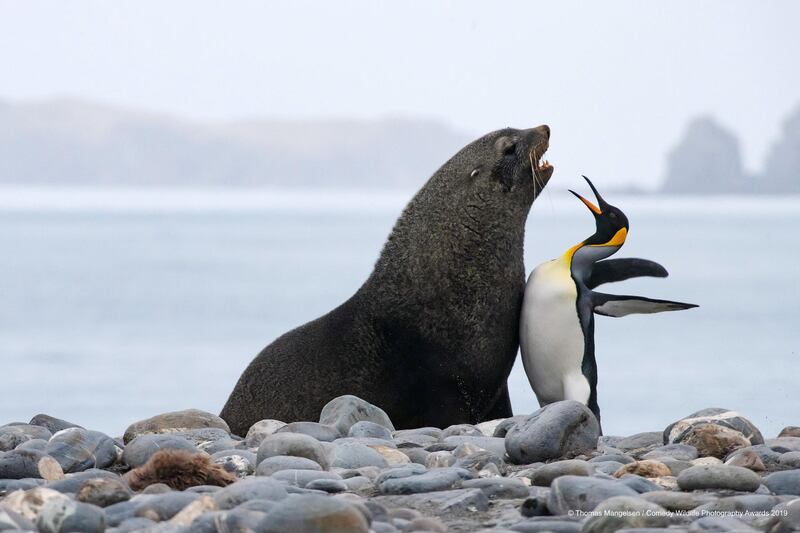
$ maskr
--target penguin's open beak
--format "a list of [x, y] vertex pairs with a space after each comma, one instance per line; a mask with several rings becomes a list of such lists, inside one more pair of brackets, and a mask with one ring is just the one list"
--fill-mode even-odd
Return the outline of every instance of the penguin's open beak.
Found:
[[572, 190], [568, 190], [585, 204], [595, 215], [601, 215], [602, 211], [595, 205], [590, 201], [579, 194]]
[[599, 207], [594, 204], [590, 201], [574, 191], [568, 190], [579, 199], [597, 216], [602, 215], [605, 207], [608, 205], [599, 193], [593, 184], [586, 176], [582, 176], [587, 182], [591, 188], [597, 200]]

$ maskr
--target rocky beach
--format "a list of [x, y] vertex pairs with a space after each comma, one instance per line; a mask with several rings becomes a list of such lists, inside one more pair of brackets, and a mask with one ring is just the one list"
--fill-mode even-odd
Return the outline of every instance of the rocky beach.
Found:
[[481, 423], [397, 430], [381, 408], [351, 395], [333, 399], [314, 421], [287, 423], [276, 420], [260, 420], [243, 436], [232, 435], [226, 423], [217, 416], [197, 409], [167, 413], [131, 424], [119, 439], [45, 414], [0, 427], [0, 529], [51, 532], [148, 531], [181, 532], [387, 532], [500, 531], [533, 532], [694, 531], [759, 531], [782, 532], [800, 530], [800, 427], [789, 427], [766, 439], [742, 414], [717, 407], [698, 411], [660, 430], [625, 436], [600, 436], [598, 423], [587, 407], [572, 401], [554, 403], [529, 415]]

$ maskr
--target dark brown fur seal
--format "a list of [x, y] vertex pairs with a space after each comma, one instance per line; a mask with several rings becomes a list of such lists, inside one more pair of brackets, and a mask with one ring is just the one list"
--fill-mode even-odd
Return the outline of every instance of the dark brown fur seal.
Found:
[[525, 130], [505, 129], [492, 132], [466, 146], [442, 166], [408, 204], [391, 233], [371, 275], [353, 297], [329, 313], [279, 337], [253, 360], [240, 378], [221, 413], [233, 432], [243, 436], [254, 422], [269, 417], [287, 422], [317, 419], [324, 404], [338, 396], [352, 393], [386, 410], [397, 429], [426, 426], [444, 427], [458, 423], [475, 423], [492, 418], [512, 416], [506, 385], [518, 348], [518, 321], [525, 283], [523, 256], [524, 224], [533, 201], [552, 175], [553, 167], [539, 160], [548, 147], [550, 131], [547, 125]]

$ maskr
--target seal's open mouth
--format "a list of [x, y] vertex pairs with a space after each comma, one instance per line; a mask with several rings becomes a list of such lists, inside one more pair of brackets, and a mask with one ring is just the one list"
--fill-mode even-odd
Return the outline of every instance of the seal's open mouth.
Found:
[[544, 178], [546, 179], [550, 177], [554, 168], [547, 160], [543, 160], [542, 158], [549, 147], [549, 141], [543, 141], [538, 144], [531, 150], [530, 155], [531, 163], [534, 177], [539, 178]]

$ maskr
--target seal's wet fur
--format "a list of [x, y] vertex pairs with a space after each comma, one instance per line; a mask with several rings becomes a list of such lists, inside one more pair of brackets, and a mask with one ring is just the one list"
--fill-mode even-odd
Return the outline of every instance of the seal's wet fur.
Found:
[[271, 417], [286, 422], [317, 419], [323, 406], [334, 397], [350, 393], [384, 408], [397, 428], [476, 423], [486, 419], [512, 416], [506, 385], [518, 347], [518, 321], [525, 283], [523, 243], [525, 221], [533, 201], [552, 173], [552, 167], [532, 171], [548, 145], [549, 127], [543, 126], [527, 130], [503, 129], [489, 134], [469, 144], [443, 165], [413, 198], [396, 223], [370, 276], [356, 294], [331, 312], [281, 336], [261, 352], [244, 371], [220, 415], [236, 434], [243, 435], [255, 421]]
[[133, 491], [140, 491], [152, 484], [163, 483], [175, 490], [184, 490], [191, 487], [205, 485], [225, 486], [237, 480], [235, 475], [225, 470], [223, 466], [214, 463], [209, 455], [202, 453], [196, 453], [184, 450], [162, 450], [155, 453], [143, 466], [136, 468], [125, 474], [125, 480]]

